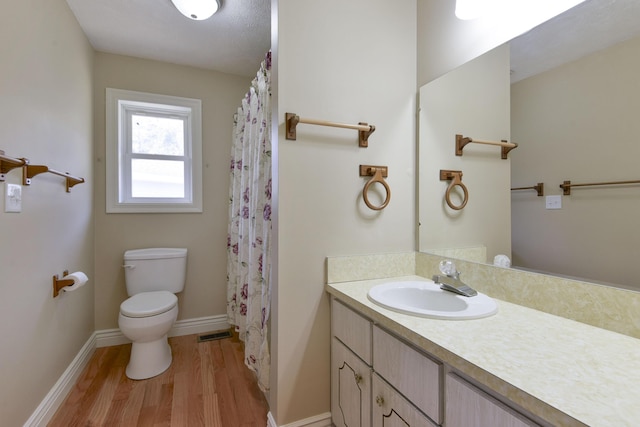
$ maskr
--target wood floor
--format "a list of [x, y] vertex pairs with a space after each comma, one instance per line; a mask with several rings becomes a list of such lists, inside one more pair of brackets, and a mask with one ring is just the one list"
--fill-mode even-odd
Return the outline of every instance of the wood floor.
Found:
[[197, 334], [179, 337], [168, 338], [173, 352], [173, 363], [167, 371], [151, 379], [138, 381], [128, 379], [124, 372], [130, 354], [131, 344], [97, 349], [72, 390], [49, 424], [50, 427], [92, 426], [166, 426], [190, 427], [194, 426], [233, 427], [266, 427], [268, 407], [263, 394], [258, 388], [253, 375], [243, 363], [242, 343], [235, 337], [197, 343]]

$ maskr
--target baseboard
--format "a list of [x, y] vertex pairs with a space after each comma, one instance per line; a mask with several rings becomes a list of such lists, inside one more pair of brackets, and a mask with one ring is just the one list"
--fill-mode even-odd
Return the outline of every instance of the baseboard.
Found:
[[[95, 331], [84, 345], [68, 367], [24, 425], [24, 427], [37, 427], [46, 426], [69, 393], [74, 386], [78, 378], [88, 363], [96, 348], [129, 343], [130, 341], [117, 329]], [[181, 336], [229, 329], [229, 324], [226, 315], [220, 315], [176, 321], [168, 336]]]
[[71, 363], [40, 404], [28, 420], [25, 422], [24, 427], [35, 427], [46, 426], [74, 386], [81, 373], [87, 365], [96, 348], [96, 333], [94, 332], [83, 346]]
[[[332, 427], [331, 414], [328, 412], [323, 414], [301, 420], [281, 426], [280, 427]], [[270, 411], [267, 419], [267, 427], [278, 427]]]
[[[178, 320], [169, 332], [169, 336], [179, 336], [204, 333], [213, 331], [226, 330], [230, 328], [226, 315], [211, 316], [191, 319]], [[96, 331], [97, 340], [96, 347], [102, 347], [118, 345], [130, 343], [130, 340], [123, 335], [119, 329], [109, 329], [105, 330]]]

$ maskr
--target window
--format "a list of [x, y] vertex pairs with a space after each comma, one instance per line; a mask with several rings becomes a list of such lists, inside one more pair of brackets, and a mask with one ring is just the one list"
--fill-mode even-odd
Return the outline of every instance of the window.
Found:
[[106, 95], [107, 119], [106, 123], [107, 161], [107, 202], [106, 209], [108, 213], [157, 212], [202, 212], [201, 121], [201, 100], [121, 90], [108, 88]]

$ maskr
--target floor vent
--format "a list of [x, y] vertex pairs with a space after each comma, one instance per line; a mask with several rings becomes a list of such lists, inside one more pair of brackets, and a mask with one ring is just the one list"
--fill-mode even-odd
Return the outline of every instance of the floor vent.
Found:
[[230, 338], [232, 335], [230, 331], [223, 331], [221, 332], [216, 332], [199, 336], [198, 338], [198, 342], [202, 342], [216, 340], [227, 338]]

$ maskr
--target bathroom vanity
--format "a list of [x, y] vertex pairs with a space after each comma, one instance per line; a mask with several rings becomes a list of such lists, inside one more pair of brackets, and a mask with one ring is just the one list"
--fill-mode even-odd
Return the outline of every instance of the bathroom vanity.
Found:
[[544, 426], [636, 426], [640, 421], [640, 340], [514, 304], [498, 300], [498, 313], [488, 318], [460, 321], [423, 318], [388, 310], [371, 302], [366, 295], [372, 287], [389, 281], [424, 279], [414, 276], [401, 278], [364, 280], [328, 284], [326, 288], [331, 297], [332, 335], [331, 376], [331, 413], [335, 426], [434, 426], [457, 427], [481, 426], [502, 427]]

